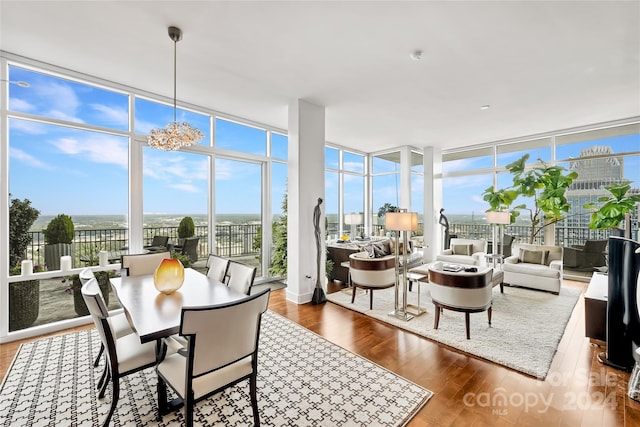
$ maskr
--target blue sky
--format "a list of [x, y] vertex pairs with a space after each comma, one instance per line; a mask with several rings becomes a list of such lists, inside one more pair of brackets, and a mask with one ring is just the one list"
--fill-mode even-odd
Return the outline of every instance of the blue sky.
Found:
[[[10, 190], [12, 197], [27, 198], [45, 215], [64, 213], [72, 215], [91, 214], [126, 214], [128, 199], [128, 137], [109, 133], [76, 129], [73, 124], [87, 124], [126, 133], [128, 122], [128, 97], [123, 94], [15, 67], [10, 67], [10, 80], [29, 81], [29, 89], [10, 84], [10, 110], [68, 121], [69, 127], [13, 118], [9, 122], [10, 154]], [[143, 152], [144, 213], [206, 213], [209, 195], [209, 157], [185, 152], [165, 152], [146, 147]], [[261, 211], [261, 170], [259, 164], [220, 159], [215, 160], [216, 203], [217, 213], [256, 213]], [[267, 131], [217, 118], [215, 122], [217, 147], [252, 154], [267, 155]], [[173, 108], [143, 99], [135, 99], [135, 131], [146, 134], [152, 128], [163, 127], [173, 119]], [[177, 121], [186, 120], [206, 134], [200, 144], [208, 145], [211, 137], [209, 116], [178, 109]], [[286, 188], [286, 167], [274, 166], [272, 179], [274, 183], [274, 212], [280, 213], [282, 195]], [[273, 133], [273, 156], [284, 160], [287, 156], [287, 137]]]
[[[490, 207], [482, 198], [482, 194], [485, 189], [492, 185], [492, 178], [490, 174], [480, 175], [446, 178], [443, 183], [443, 206], [448, 214], [475, 214], [482, 215]], [[611, 146], [613, 153], [620, 153], [640, 151], [640, 135], [636, 135], [622, 136], [592, 141], [587, 141], [564, 145], [558, 145], [556, 149], [556, 158], [561, 159], [578, 158], [581, 150], [596, 145]], [[492, 168], [492, 156], [476, 158], [446, 162], [443, 168], [445, 172], [450, 172], [473, 169]], [[640, 188], [640, 155], [624, 157], [624, 177], [633, 181], [632, 188]], [[547, 148], [529, 151], [531, 162], [541, 157], [544, 161], [551, 159], [551, 148]], [[499, 159], [499, 164], [503, 166], [520, 158], [526, 152], [515, 152], [502, 155]], [[512, 184], [510, 174], [499, 175], [498, 188], [505, 188]], [[565, 162], [562, 166], [569, 167]]]
[[[29, 82], [29, 88], [9, 84], [10, 110], [67, 121], [72, 126], [66, 127], [13, 118], [9, 123], [10, 153], [10, 190], [12, 197], [29, 198], [43, 215], [68, 214], [126, 214], [128, 194], [128, 142], [126, 137], [103, 132], [75, 129], [72, 124], [87, 124], [126, 133], [128, 122], [128, 95], [12, 66], [9, 75], [11, 81], [21, 80]], [[165, 152], [145, 147], [143, 154], [144, 213], [181, 214], [206, 213], [208, 197], [209, 157], [183, 152]], [[258, 213], [261, 208], [261, 172], [258, 164], [217, 158], [215, 162], [215, 200], [217, 213]], [[444, 205], [447, 213], [483, 213], [488, 207], [480, 195], [491, 184], [491, 175], [469, 177], [449, 178], [444, 181]], [[217, 118], [215, 122], [216, 146], [223, 149], [265, 156], [267, 152], [267, 131]], [[173, 107], [143, 99], [135, 98], [135, 131], [144, 135], [152, 128], [163, 127], [173, 119]], [[581, 149], [594, 145], [608, 145], [617, 153], [640, 150], [640, 134], [557, 146], [556, 158], [578, 157]], [[361, 176], [344, 174], [344, 212], [363, 212], [364, 181]], [[397, 179], [393, 174], [374, 177], [373, 211], [386, 202], [397, 204]], [[286, 190], [286, 166], [274, 163], [272, 180], [274, 187], [272, 203], [275, 214], [279, 213], [283, 194]], [[211, 138], [210, 117], [178, 108], [178, 121], [185, 120], [198, 127], [206, 135], [200, 144], [208, 145]], [[338, 176], [328, 172], [326, 179], [326, 213], [338, 212]], [[492, 158], [486, 157], [445, 163], [445, 171], [492, 167]], [[625, 157], [625, 177], [634, 181], [634, 187], [640, 187], [640, 156]], [[360, 175], [364, 169], [363, 156], [344, 152], [343, 169]], [[422, 177], [413, 174], [412, 191], [412, 209], [422, 212]], [[287, 159], [287, 137], [273, 133], [272, 153], [275, 158]], [[394, 172], [394, 162], [374, 158], [374, 172]], [[328, 148], [326, 152], [326, 165], [332, 168], [338, 168], [337, 150]], [[531, 159], [551, 159], [551, 152], [549, 147], [530, 151]], [[498, 160], [501, 166], [520, 157], [524, 152], [502, 154]]]

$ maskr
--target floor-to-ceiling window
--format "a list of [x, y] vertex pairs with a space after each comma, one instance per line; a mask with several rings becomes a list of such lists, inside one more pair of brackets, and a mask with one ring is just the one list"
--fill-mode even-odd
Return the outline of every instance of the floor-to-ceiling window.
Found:
[[421, 236], [425, 233], [423, 231], [424, 221], [424, 200], [425, 195], [424, 188], [424, 171], [423, 154], [415, 151], [411, 151], [411, 202], [410, 211], [418, 213], [419, 221], [419, 228], [413, 235]]
[[[2, 64], [11, 83], [3, 83], [2, 94], [8, 99], [1, 119], [8, 132], [3, 137], [3, 150], [7, 150], [7, 166], [0, 169], [11, 193], [5, 200], [27, 203], [39, 213], [25, 233], [28, 245], [8, 244], [16, 255], [1, 268], [11, 285], [4, 279], [0, 291], [8, 295], [8, 288], [26, 290], [26, 286], [13, 285], [22, 282], [38, 283], [37, 300], [36, 319], [31, 324], [7, 328], [7, 315], [4, 311], [0, 322], [0, 339], [6, 332], [76, 317], [73, 305], [73, 278], [85, 265], [97, 265], [99, 251], [108, 251], [115, 270], [116, 254], [150, 244], [154, 235], [169, 235], [171, 244], [178, 244], [177, 227], [182, 217], [191, 216], [195, 223], [199, 258], [203, 261], [208, 253], [224, 247], [233, 256], [258, 267], [258, 278], [268, 271], [270, 257], [263, 255], [263, 248], [271, 249], [271, 221], [283, 215], [282, 202], [286, 194], [288, 143], [285, 131], [236, 118], [231, 119], [206, 108], [177, 106], [177, 121], [186, 121], [204, 132], [204, 138], [195, 146], [175, 152], [163, 152], [146, 146], [146, 134], [153, 128], [163, 127], [173, 120], [173, 107], [167, 99], [114, 83], [28, 60], [28, 66], [10, 55], [3, 54]], [[70, 251], [71, 267], [69, 271], [51, 270], [43, 272], [45, 243], [42, 231], [54, 215], [69, 214], [76, 229]], [[218, 232], [218, 246], [214, 246], [211, 223], [222, 229], [233, 223], [235, 230]], [[10, 232], [1, 234], [3, 242], [19, 241], [9, 237], [16, 229], [3, 217], [2, 223]], [[22, 260], [30, 261], [35, 273], [19, 277]], [[221, 215], [214, 218], [211, 206]], [[113, 297], [109, 307], [118, 307]]]
[[351, 239], [365, 235], [364, 224], [364, 215], [365, 209], [364, 205], [365, 185], [365, 156], [347, 151], [343, 151], [342, 173], [343, 185], [343, 208], [341, 217], [343, 224], [343, 230], [348, 233]]
[[[606, 239], [611, 230], [593, 230], [588, 227], [591, 214], [584, 206], [608, 195], [605, 186], [615, 183], [628, 183], [630, 187], [629, 194], [640, 194], [640, 125], [637, 119], [617, 123], [556, 132], [540, 137], [494, 143], [483, 147], [445, 151], [443, 155], [443, 204], [452, 226], [451, 232], [462, 237], [480, 237], [491, 238], [491, 227], [484, 219], [484, 212], [490, 207], [482, 198], [482, 194], [490, 185], [499, 190], [513, 186], [513, 177], [504, 167], [528, 154], [526, 169], [542, 164], [562, 166], [568, 172], [577, 172], [578, 176], [565, 194], [571, 206], [564, 219], [549, 229], [555, 232], [550, 236], [556, 245], [568, 247], [584, 244], [588, 239]], [[529, 214], [534, 206], [534, 199], [519, 197], [511, 205], [526, 205], [516, 223], [509, 226], [507, 232], [515, 236], [517, 241], [528, 241], [531, 225]], [[637, 204], [629, 225], [632, 238], [638, 239], [638, 207]], [[534, 240], [538, 243], [545, 242], [545, 233], [539, 233]], [[622, 228], [628, 228], [623, 222]]]
[[400, 151], [371, 156], [372, 168], [371, 174], [372, 178], [372, 210], [371, 217], [373, 233], [378, 234], [384, 234], [386, 231], [384, 225], [384, 220], [386, 212], [397, 209], [400, 205]]

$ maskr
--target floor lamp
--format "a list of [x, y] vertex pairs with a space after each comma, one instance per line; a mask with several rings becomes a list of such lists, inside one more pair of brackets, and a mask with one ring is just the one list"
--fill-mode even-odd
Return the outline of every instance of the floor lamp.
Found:
[[[394, 311], [388, 314], [406, 322], [414, 317], [407, 312], [407, 282], [406, 278], [407, 272], [407, 267], [406, 248], [408, 248], [407, 236], [407, 232], [418, 230], [418, 214], [415, 212], [409, 212], [405, 209], [401, 209], [397, 212], [387, 212], [385, 216], [385, 229], [395, 231], [395, 254], [396, 258], [395, 267], [395, 300]], [[402, 232], [403, 238], [403, 244], [402, 248], [403, 260], [402, 267], [403, 271], [402, 278], [403, 300], [402, 309], [399, 304], [399, 289], [400, 285], [399, 272], [399, 254], [400, 246], [398, 241], [400, 232]]]
[[[498, 244], [500, 248], [499, 253], [500, 257], [502, 258], [504, 252], [503, 249], [503, 232], [504, 230], [502, 226], [510, 224], [510, 211], [489, 211], [486, 216], [487, 222], [499, 226], [499, 231]], [[492, 252], [495, 253], [495, 245]]]

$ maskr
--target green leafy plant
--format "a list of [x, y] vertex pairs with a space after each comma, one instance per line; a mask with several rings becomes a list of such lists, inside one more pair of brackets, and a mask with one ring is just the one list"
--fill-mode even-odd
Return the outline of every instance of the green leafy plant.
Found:
[[606, 229], [620, 228], [621, 223], [625, 220], [626, 215], [632, 213], [635, 209], [635, 205], [640, 202], [640, 194], [636, 195], [626, 195], [631, 187], [629, 183], [623, 183], [621, 184], [612, 184], [604, 187], [610, 194], [606, 196], [602, 196], [598, 198], [599, 206], [594, 203], [584, 204], [584, 208], [594, 212], [591, 214], [589, 227], [592, 229], [597, 229], [601, 230]]
[[[16, 264], [10, 267], [9, 274], [11, 276], [15, 275], [19, 275], [22, 273], [22, 269], [19, 261], [18, 264]], [[33, 273], [36, 273], [43, 272], [47, 271], [46, 267], [47, 266], [43, 264], [41, 265], [38, 264], [33, 266]], [[20, 282], [13, 282], [12, 285], [22, 283]]]
[[174, 259], [178, 259], [182, 264], [184, 268], [189, 268], [192, 266], [192, 262], [189, 256], [180, 253], [175, 251], [171, 251], [171, 257]]
[[287, 216], [288, 206], [287, 193], [284, 193], [282, 204], [282, 212], [283, 212], [278, 221], [274, 221], [273, 228], [272, 227], [273, 233], [274, 247], [272, 259], [272, 264], [269, 270], [270, 275], [275, 277], [287, 275]]
[[[31, 206], [31, 201], [27, 199], [21, 200], [16, 198], [11, 200], [9, 211], [9, 266], [16, 266], [25, 256], [28, 246], [31, 244], [32, 238], [29, 230], [40, 214], [40, 211]], [[12, 198], [10, 193], [9, 198]]]
[[386, 203], [378, 209], [378, 217], [381, 218], [385, 216], [387, 212], [396, 212], [398, 211], [398, 207], [390, 204], [391, 203]]
[[51, 220], [43, 232], [46, 244], [51, 244], [64, 243], [69, 244], [73, 241], [74, 235], [74, 225], [71, 217], [64, 214], [59, 214]]
[[187, 238], [195, 236], [195, 225], [193, 219], [188, 216], [183, 218], [179, 224], [177, 231], [179, 238]]
[[[513, 178], [513, 185], [505, 189], [495, 190], [493, 186], [486, 189], [483, 193], [483, 199], [490, 204], [492, 210], [502, 210], [509, 209], [511, 213], [511, 222], [513, 223], [522, 211], [529, 211], [530, 227], [529, 242], [533, 243], [536, 237], [544, 228], [564, 219], [565, 215], [569, 210], [570, 204], [565, 194], [567, 190], [578, 176], [577, 172], [565, 173], [566, 169], [560, 166], [549, 166], [539, 159], [538, 163], [528, 170], [525, 166], [530, 154], [525, 154], [519, 159], [507, 165], [506, 169], [510, 172]], [[510, 207], [519, 195], [528, 198], [533, 198], [533, 208], [529, 208], [524, 204]]]

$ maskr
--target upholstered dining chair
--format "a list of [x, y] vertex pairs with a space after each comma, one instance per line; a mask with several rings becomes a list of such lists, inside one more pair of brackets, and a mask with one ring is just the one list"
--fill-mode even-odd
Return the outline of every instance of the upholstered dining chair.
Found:
[[167, 406], [166, 383], [184, 400], [186, 427], [193, 426], [193, 415], [195, 403], [244, 380], [249, 379], [251, 405], [253, 411], [254, 425], [259, 426], [260, 422], [257, 398], [257, 389], [258, 345], [262, 314], [267, 310], [269, 298], [269, 289], [235, 302], [207, 307], [182, 307], [180, 335], [185, 337], [188, 343], [186, 349], [165, 357], [157, 366], [158, 380], [158, 406], [160, 414], [164, 413]]
[[[110, 323], [116, 337], [119, 338], [134, 332], [123, 312], [112, 316], [110, 316]], [[79, 277], [81, 284], [84, 285], [91, 280], [96, 278], [93, 272], [90, 268], [85, 268], [80, 272]], [[94, 367], [98, 366], [101, 357], [104, 351], [104, 345], [101, 341], [99, 352], [94, 362]], [[104, 376], [106, 372], [106, 366], [103, 375]], [[98, 385], [102, 385], [100, 381]]]
[[443, 262], [435, 262], [429, 268], [429, 274], [430, 292], [435, 308], [434, 329], [438, 329], [441, 311], [446, 309], [465, 313], [465, 320], [466, 338], [470, 340], [470, 313], [487, 311], [489, 325], [491, 325], [492, 307], [492, 292], [493, 286], [492, 282], [493, 268], [476, 267], [474, 272], [467, 272], [463, 270], [459, 272], [443, 271]]
[[141, 344], [137, 334], [130, 334], [117, 338], [109, 320], [109, 314], [96, 278], [90, 280], [82, 286], [82, 295], [94, 322], [102, 343], [106, 349], [107, 363], [105, 380], [99, 392], [99, 398], [103, 398], [110, 379], [112, 383], [112, 397], [110, 409], [102, 425], [108, 426], [119, 399], [120, 391], [120, 378], [149, 367], [156, 366], [156, 344], [152, 342]]
[[128, 276], [135, 276], [153, 274], [162, 261], [164, 259], [171, 258], [170, 251], [161, 252], [144, 254], [134, 254], [122, 255], [121, 266]]
[[209, 254], [206, 265], [207, 269], [207, 276], [215, 279], [219, 281], [219, 282], [223, 282], [226, 274], [229, 263], [228, 259], [213, 254]]
[[233, 261], [229, 261], [229, 262], [225, 277], [225, 283], [231, 288], [245, 295], [249, 295], [251, 291], [257, 270], [257, 268], [249, 266]]
[[373, 303], [373, 290], [387, 288], [395, 286], [396, 275], [395, 270], [395, 255], [388, 255], [377, 258], [370, 258], [366, 252], [359, 252], [349, 255], [349, 265], [350, 279], [353, 290], [351, 303], [354, 304], [356, 293], [356, 288], [362, 288], [368, 290], [370, 297], [370, 309], [372, 309]]

